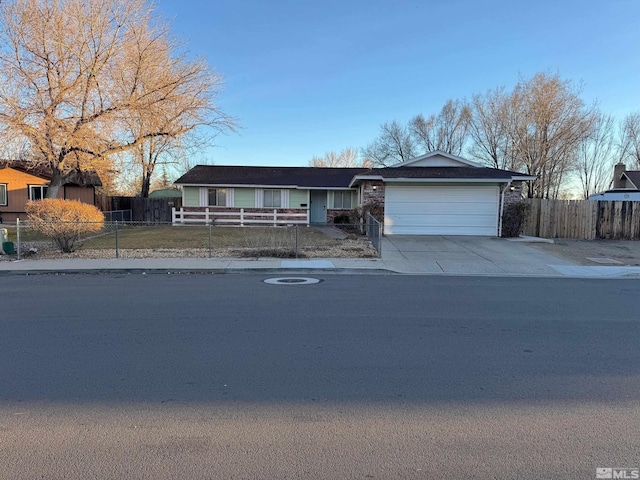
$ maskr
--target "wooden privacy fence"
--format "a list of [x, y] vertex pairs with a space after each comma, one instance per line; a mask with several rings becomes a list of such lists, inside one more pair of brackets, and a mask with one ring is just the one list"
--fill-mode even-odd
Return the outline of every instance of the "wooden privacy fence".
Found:
[[529, 212], [523, 230], [524, 235], [548, 238], [565, 238], [590, 240], [599, 239], [616, 239], [635, 240], [640, 239], [640, 202], [626, 201], [555, 200], [542, 199], [525, 199], [525, 203], [529, 206]]
[[183, 205], [181, 197], [173, 198], [143, 198], [139, 197], [109, 196], [102, 195], [96, 197], [96, 206], [104, 212], [115, 211], [131, 210], [131, 220], [138, 222], [149, 222], [168, 223], [172, 221], [172, 208], [179, 208]]

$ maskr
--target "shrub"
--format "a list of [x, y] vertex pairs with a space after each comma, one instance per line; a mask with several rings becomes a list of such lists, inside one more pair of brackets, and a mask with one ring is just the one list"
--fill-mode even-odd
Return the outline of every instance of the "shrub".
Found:
[[104, 224], [104, 215], [94, 206], [74, 200], [50, 199], [45, 199], [37, 201], [28, 201], [25, 210], [28, 215], [29, 225], [36, 231], [52, 239], [62, 252], [69, 253], [73, 252], [77, 243], [82, 235], [100, 231]]
[[369, 213], [377, 220], [381, 222], [385, 221], [384, 220], [384, 202], [371, 202], [365, 204], [360, 207], [360, 215], [366, 222], [366, 214]]
[[523, 201], [510, 204], [505, 206], [502, 219], [502, 237], [517, 237], [521, 234], [524, 227], [524, 224], [530, 209], [530, 206]]

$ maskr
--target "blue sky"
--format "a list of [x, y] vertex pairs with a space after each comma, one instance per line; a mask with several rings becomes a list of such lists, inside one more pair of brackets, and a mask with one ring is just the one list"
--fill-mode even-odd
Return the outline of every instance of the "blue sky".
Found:
[[156, 0], [157, 11], [172, 23], [173, 33], [186, 42], [191, 55], [205, 55], [210, 65], [226, 79], [218, 101], [223, 111], [239, 119], [240, 133], [217, 137], [219, 146], [203, 155], [218, 165], [305, 166], [313, 156], [350, 147], [364, 147], [378, 135], [380, 124], [394, 120], [405, 122], [417, 114], [436, 114], [448, 99], [463, 99], [499, 86], [513, 87], [520, 76], [529, 77], [541, 70], [560, 74], [561, 78], [583, 83], [583, 99], [589, 103], [597, 100], [602, 110], [620, 117], [640, 109], [640, 0], [539, 0], [535, 1], [509, 0], [438, 0], [434, 1], [398, 0], [289, 1], [281, 0]]

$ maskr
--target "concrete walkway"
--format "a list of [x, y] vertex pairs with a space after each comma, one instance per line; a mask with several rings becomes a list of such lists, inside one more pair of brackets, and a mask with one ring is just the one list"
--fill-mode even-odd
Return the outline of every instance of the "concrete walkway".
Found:
[[336, 273], [442, 275], [521, 276], [602, 278], [640, 276], [640, 267], [627, 267], [579, 266], [535, 248], [536, 239], [512, 240], [488, 237], [410, 236], [392, 236], [383, 238], [381, 258], [372, 259], [341, 258], [286, 260], [271, 258], [248, 259], [226, 258], [155, 258], [133, 259], [126, 258], [94, 259], [73, 259], [0, 261], [0, 275], [7, 274], [124, 272], [145, 272], [177, 273], [181, 272], [220, 273], [260, 272], [267, 273]]

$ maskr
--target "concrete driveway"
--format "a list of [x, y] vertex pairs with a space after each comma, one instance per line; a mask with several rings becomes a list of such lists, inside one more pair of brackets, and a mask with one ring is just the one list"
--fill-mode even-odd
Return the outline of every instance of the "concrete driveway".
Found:
[[458, 236], [422, 236], [395, 235], [383, 237], [382, 259], [396, 271], [404, 273], [493, 274], [558, 275], [558, 271], [549, 265], [574, 265], [573, 263], [544, 251], [534, 243], [518, 241], [518, 239], [507, 239], [492, 237]]

